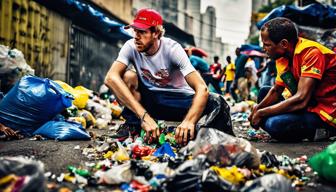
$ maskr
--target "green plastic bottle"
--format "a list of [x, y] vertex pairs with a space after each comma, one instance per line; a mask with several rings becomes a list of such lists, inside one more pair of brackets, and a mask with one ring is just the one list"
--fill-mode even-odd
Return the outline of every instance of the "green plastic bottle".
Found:
[[77, 169], [76, 167], [72, 166], [68, 166], [68, 170], [73, 173], [75, 173], [83, 177], [87, 177], [91, 175], [91, 174], [88, 170], [82, 169]]
[[334, 182], [336, 182], [336, 142], [330, 145], [323, 151], [314, 155], [314, 156], [310, 158], [308, 162], [312, 169], [317, 172], [319, 176], [327, 180]]

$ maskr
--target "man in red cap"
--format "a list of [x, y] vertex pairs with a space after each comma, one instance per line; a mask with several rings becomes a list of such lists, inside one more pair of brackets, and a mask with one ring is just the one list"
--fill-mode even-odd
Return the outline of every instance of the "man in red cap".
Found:
[[[205, 123], [199, 127], [210, 127], [218, 129], [233, 135], [231, 121], [229, 111], [229, 107], [225, 101], [221, 96], [213, 94], [209, 94], [207, 87], [199, 73], [195, 71], [181, 45], [169, 38], [163, 37], [164, 31], [162, 17], [158, 12], [152, 9], [142, 9], [138, 11], [132, 24], [125, 27], [134, 29], [134, 38], [126, 42], [120, 51], [118, 57], [111, 67], [105, 79], [105, 83], [114, 93], [122, 104], [126, 107], [122, 114], [126, 122], [118, 131], [118, 136], [124, 132], [128, 136], [130, 131], [139, 131], [140, 126], [146, 131], [147, 136], [151, 136], [155, 139], [159, 138], [160, 132], [156, 119], [172, 121], [182, 121], [176, 129], [175, 135], [178, 143], [185, 144], [195, 136], [195, 128], [198, 121], [202, 115], [206, 115]], [[132, 64], [137, 71], [128, 70]]]

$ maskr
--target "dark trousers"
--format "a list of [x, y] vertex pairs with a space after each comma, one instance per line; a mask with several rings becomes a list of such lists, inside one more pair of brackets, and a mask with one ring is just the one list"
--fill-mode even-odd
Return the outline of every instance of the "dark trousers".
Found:
[[[151, 91], [146, 88], [143, 85], [138, 87], [141, 95], [141, 103], [150, 115], [154, 118], [159, 120], [174, 121], [182, 121], [186, 115], [191, 106], [193, 98], [193, 94], [169, 92]], [[202, 123], [198, 123], [197, 127], [204, 128], [215, 128], [229, 134], [234, 135], [232, 128], [232, 124], [230, 114], [230, 108], [223, 97], [220, 94], [210, 93], [206, 106], [202, 114], [202, 117], [205, 116], [205, 121]], [[131, 124], [136, 126], [140, 125], [140, 121], [132, 111], [127, 108], [125, 108], [121, 115], [126, 119], [126, 123]]]
[[[336, 129], [326, 123], [315, 113], [310, 112], [306, 111], [296, 111], [298, 112], [293, 112], [272, 116], [266, 118], [262, 120], [261, 126], [264, 130], [270, 134], [272, 138], [281, 141], [300, 141], [303, 139], [313, 139], [315, 135], [316, 129], [322, 128], [327, 129], [333, 133]], [[258, 103], [260, 103], [265, 97], [269, 91], [271, 87], [269, 86], [261, 87], [258, 98]]]
[[231, 91], [231, 87], [232, 81], [226, 81], [226, 89], [225, 93], [230, 93], [232, 95]]
[[231, 95], [235, 101], [235, 102], [239, 102], [238, 95], [236, 93], [237, 86], [238, 82], [238, 80], [233, 80], [230, 86], [230, 93]]

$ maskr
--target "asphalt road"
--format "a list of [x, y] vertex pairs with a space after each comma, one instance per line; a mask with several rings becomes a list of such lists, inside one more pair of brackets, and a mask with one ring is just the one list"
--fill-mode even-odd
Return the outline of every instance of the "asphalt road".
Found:
[[[56, 174], [67, 172], [67, 166], [70, 165], [78, 166], [85, 162], [90, 161], [87, 157], [81, 154], [81, 149], [95, 143], [92, 141], [67, 141], [59, 142], [51, 140], [39, 141], [34, 141], [27, 139], [15, 141], [0, 141], [0, 156], [33, 156], [45, 164], [45, 172], [50, 171]], [[285, 154], [293, 158], [305, 155], [310, 157], [317, 152], [319, 152], [333, 142], [314, 142], [292, 143], [265, 143], [251, 142], [255, 147], [261, 150], [266, 150], [279, 155]], [[326, 183], [317, 187], [320, 189], [314, 188], [305, 189], [304, 191], [321, 191], [336, 191], [336, 187]], [[106, 132], [103, 130], [94, 130], [99, 135]], [[80, 149], [73, 149], [79, 144]]]

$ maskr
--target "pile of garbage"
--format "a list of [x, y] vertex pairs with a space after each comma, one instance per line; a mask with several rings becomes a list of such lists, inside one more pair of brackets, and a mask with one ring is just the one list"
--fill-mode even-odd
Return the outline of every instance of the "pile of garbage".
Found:
[[112, 118], [119, 118], [122, 110], [122, 108], [113, 96], [104, 100], [92, 91], [80, 86], [73, 88], [67, 84], [61, 81], [53, 81], [49, 79], [27, 75], [21, 78], [9, 92], [5, 96], [0, 103], [0, 122], [1, 126], [5, 126], [13, 130], [21, 136], [29, 137], [37, 135], [40, 138], [46, 138], [58, 140], [89, 140], [90, 136], [87, 130], [91, 128], [108, 128], [112, 122]]
[[[59, 140], [92, 139], [95, 143], [81, 149], [82, 154], [88, 158], [89, 162], [80, 162], [80, 166], [69, 165], [67, 168], [68, 172], [57, 175], [50, 172], [45, 173], [41, 164], [31, 160], [23, 160], [3, 158], [1, 165], [9, 165], [6, 167], [14, 167], [15, 163], [25, 164], [29, 162], [29, 167], [36, 167], [33, 172], [23, 172], [0, 167], [0, 190], [33, 188], [31, 191], [39, 191], [44, 184], [49, 191], [80, 189], [95, 189], [104, 190], [115, 189], [123, 191], [247, 191], [255, 190], [266, 191], [292, 191], [305, 185], [310, 182], [310, 178], [315, 175], [308, 164], [306, 155], [295, 159], [282, 155], [277, 156], [269, 152], [256, 150], [247, 140], [243, 139], [246, 134], [250, 140], [265, 140], [258, 131], [252, 132], [247, 119], [250, 110], [253, 103], [245, 102], [239, 103], [232, 107], [232, 118], [236, 132], [240, 131], [239, 138], [233, 137], [215, 129], [200, 129], [195, 140], [183, 147], [178, 145], [175, 140], [175, 126], [168, 126], [162, 121], [157, 122], [162, 133], [156, 142], [146, 136], [144, 130], [138, 130], [134, 133], [130, 131], [127, 138], [117, 138], [113, 135], [93, 136], [86, 132], [93, 128], [115, 130], [118, 126], [112, 126], [112, 118], [120, 118], [121, 108], [112, 95], [103, 99], [91, 91], [81, 86], [73, 88], [65, 83], [31, 76], [24, 76], [0, 103], [6, 107], [0, 107], [0, 120], [7, 125], [20, 131], [24, 130], [27, 136], [36, 136]], [[38, 187], [26, 181], [34, 174], [39, 175]], [[22, 114], [22, 104], [36, 113]], [[4, 114], [12, 114], [13, 119], [5, 118]], [[31, 129], [23, 128], [25, 124], [31, 125]], [[52, 100], [53, 106], [47, 105]], [[45, 178], [41, 179], [41, 171]], [[321, 178], [325, 175], [321, 171]], [[42, 119], [39, 114], [44, 114]]]
[[261, 152], [254, 148], [248, 141], [241, 138], [236, 138], [214, 129], [201, 129], [195, 141], [191, 141], [186, 147], [179, 147], [171, 138], [173, 131], [173, 127], [165, 128], [171, 132], [163, 133], [165, 139], [149, 144], [145, 139], [145, 135], [132, 135], [121, 142], [117, 139], [107, 137], [98, 139], [95, 146], [89, 146], [82, 149], [82, 154], [88, 157], [89, 161], [77, 167], [67, 166], [68, 172], [57, 176], [51, 174], [47, 175], [48, 182], [52, 184], [50, 190], [54, 190], [58, 187], [64, 186], [64, 182], [73, 184], [77, 187], [85, 189], [98, 188], [102, 190], [107, 189], [117, 189], [123, 191], [243, 191], [257, 190], [262, 191], [292, 191], [303, 186], [311, 179], [306, 175], [314, 175], [307, 163], [307, 156], [293, 159], [283, 155], [278, 156], [266, 151]]
[[[293, 191], [311, 183], [311, 178], [318, 176], [327, 180], [335, 181], [334, 173], [336, 144], [331, 145], [324, 151], [314, 156], [308, 161], [306, 156], [292, 159], [284, 155], [275, 155], [266, 151], [260, 151], [253, 147], [248, 140], [265, 142], [270, 140], [269, 135], [261, 130], [252, 129], [247, 119], [255, 102], [251, 101], [236, 103], [227, 99], [230, 105], [234, 131], [238, 137], [233, 137], [216, 129], [208, 128], [201, 128], [195, 140], [189, 142], [187, 146], [180, 146], [175, 140], [175, 126], [167, 126], [165, 122], [158, 121], [161, 133], [159, 138], [156, 142], [142, 130], [129, 131], [128, 136], [116, 138], [116, 134], [98, 136], [89, 131], [94, 128], [116, 131], [125, 127], [113, 124], [113, 119], [120, 119], [122, 108], [118, 103], [113, 95], [100, 95], [82, 86], [72, 87], [64, 82], [27, 75], [21, 78], [0, 101], [0, 127], [10, 128], [26, 137], [30, 137], [34, 140], [54, 139], [58, 141], [73, 140], [93, 140], [93, 143], [84, 148], [77, 147], [89, 160], [85, 162], [79, 162], [80, 166], [68, 165], [67, 172], [58, 175], [45, 171], [42, 162], [22, 157], [0, 157], [0, 191], [54, 191], [108, 190], [133, 191]], [[0, 64], [0, 73], [3, 68]]]
[[50, 172], [44, 172], [43, 163], [28, 158], [18, 157], [0, 157], [0, 191], [42, 191], [46, 189], [50, 191], [77, 191], [106, 190], [131, 191], [264, 191], [289, 191], [300, 190], [303, 186], [315, 186], [314, 179], [318, 176], [330, 181], [335, 181], [334, 172], [336, 143], [332, 144], [324, 151], [315, 155], [307, 161], [307, 155], [292, 159], [284, 155], [275, 155], [266, 151], [258, 151], [248, 141], [228, 135], [215, 129], [201, 129], [195, 141], [191, 141], [186, 147], [179, 147], [171, 138], [173, 131], [173, 127], [165, 127], [169, 132], [163, 132], [167, 137], [163, 140], [149, 144], [144, 134], [131, 135], [122, 141], [108, 137], [97, 138], [95, 144], [81, 149], [83, 155], [87, 156], [90, 161], [82, 162], [80, 166], [67, 166], [68, 172], [57, 175]]

